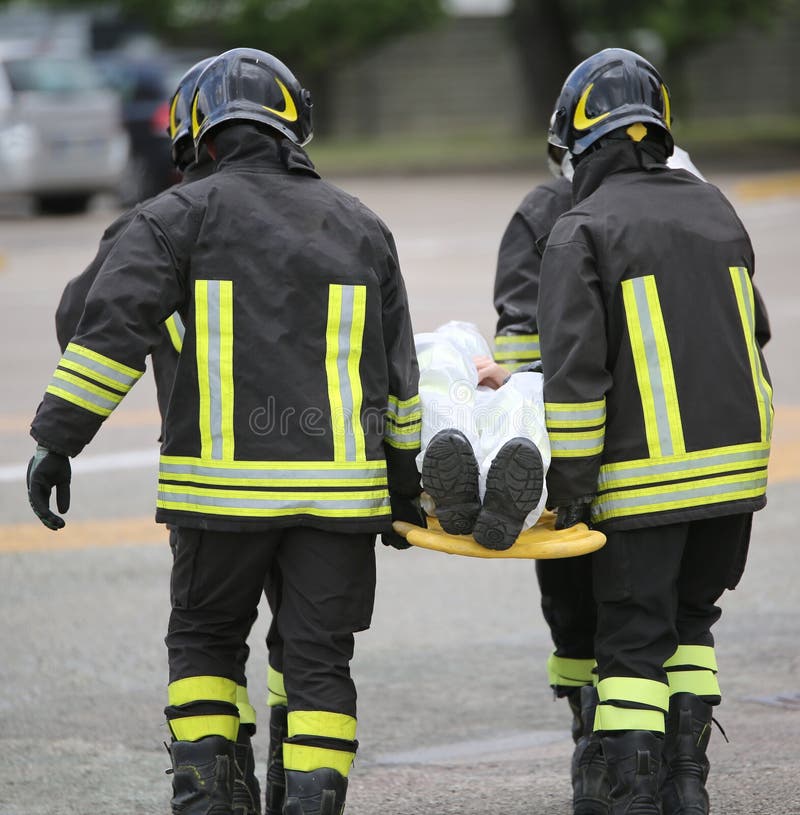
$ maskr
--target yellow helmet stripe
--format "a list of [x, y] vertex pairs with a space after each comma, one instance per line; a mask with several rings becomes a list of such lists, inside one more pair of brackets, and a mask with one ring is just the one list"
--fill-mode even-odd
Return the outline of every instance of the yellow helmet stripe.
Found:
[[171, 104], [169, 114], [169, 134], [171, 139], [174, 139], [179, 126], [176, 115], [180, 94], [176, 93]]
[[284, 110], [280, 111], [266, 106], [261, 106], [267, 111], [288, 122], [295, 122], [298, 118], [298, 113], [293, 99], [286, 86], [275, 76], [275, 81], [281, 90], [284, 100]]
[[609, 116], [611, 112], [607, 112], [593, 118], [588, 118], [586, 114], [586, 104], [590, 93], [595, 83], [591, 83], [585, 89], [580, 98], [576, 107], [573, 119], [574, 127], [578, 130], [587, 130]]

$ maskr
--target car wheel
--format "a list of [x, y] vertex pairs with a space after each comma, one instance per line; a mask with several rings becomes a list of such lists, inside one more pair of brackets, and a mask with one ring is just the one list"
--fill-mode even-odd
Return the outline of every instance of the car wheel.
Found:
[[91, 194], [82, 193], [78, 194], [51, 194], [38, 196], [36, 199], [37, 210], [42, 214], [64, 215], [69, 214], [77, 214], [86, 212], [92, 196]]

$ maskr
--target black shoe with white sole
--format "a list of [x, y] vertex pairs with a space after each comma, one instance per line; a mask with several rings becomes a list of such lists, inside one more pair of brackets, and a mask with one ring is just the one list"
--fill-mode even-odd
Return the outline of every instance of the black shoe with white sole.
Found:
[[487, 475], [486, 491], [483, 502], [483, 506], [474, 526], [473, 535], [476, 541], [486, 548], [494, 550], [506, 550], [513, 544], [521, 531], [525, 518], [539, 504], [544, 484], [544, 470], [541, 455], [536, 445], [529, 439], [518, 437], [505, 443], [494, 458]]
[[423, 488], [436, 504], [436, 516], [443, 530], [449, 534], [470, 535], [481, 508], [478, 484], [479, 470], [471, 444], [463, 432], [453, 429], [445, 429], [438, 432], [427, 446], [423, 460], [422, 473]]

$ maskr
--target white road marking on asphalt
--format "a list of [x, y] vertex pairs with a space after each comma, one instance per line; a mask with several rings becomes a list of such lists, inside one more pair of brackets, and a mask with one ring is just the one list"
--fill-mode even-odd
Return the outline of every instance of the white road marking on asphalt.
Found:
[[502, 755], [512, 751], [524, 750], [547, 745], [566, 740], [570, 736], [564, 731], [544, 731], [508, 733], [487, 739], [461, 741], [449, 744], [424, 747], [412, 750], [384, 754], [375, 757], [370, 763], [375, 764], [438, 764], [457, 763], [480, 756], [484, 758], [488, 755]]
[[[72, 460], [72, 473], [93, 473], [157, 467], [159, 458], [159, 451], [157, 447], [145, 450], [129, 450], [111, 454], [89, 455], [79, 457]], [[0, 466], [0, 483], [5, 483], [24, 480], [27, 468], [28, 463]]]

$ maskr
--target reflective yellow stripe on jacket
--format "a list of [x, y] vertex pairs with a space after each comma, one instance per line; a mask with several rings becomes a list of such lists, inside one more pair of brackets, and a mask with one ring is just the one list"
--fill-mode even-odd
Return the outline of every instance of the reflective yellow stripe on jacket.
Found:
[[389, 445], [397, 449], [410, 450], [416, 450], [420, 448], [422, 415], [420, 397], [416, 395], [406, 400], [401, 400], [390, 394], [388, 401], [384, 439]]
[[605, 434], [606, 406], [605, 399], [582, 403], [561, 403], [545, 402], [546, 423], [553, 458], [570, 458], [594, 456], [602, 452]]
[[74, 343], [69, 343], [54, 373], [46, 392], [102, 417], [108, 417], [141, 376], [144, 371], [138, 371], [90, 349]]
[[772, 391], [769, 383], [764, 376], [757, 344], [755, 337], [755, 306], [752, 282], [746, 268], [742, 267], [730, 267], [730, 272], [738, 307], [742, 321], [742, 325], [747, 346], [761, 425], [761, 441], [767, 441], [771, 439], [773, 422]]
[[624, 517], [758, 498], [765, 493], [772, 424], [771, 389], [763, 373], [755, 336], [754, 297], [747, 269], [733, 266], [730, 271], [748, 352], [761, 428], [759, 442], [687, 452], [668, 341], [654, 276], [649, 276], [623, 281], [623, 298], [644, 418], [649, 456], [643, 459], [602, 464], [598, 480], [598, 496], [593, 504], [592, 521], [599, 522]]
[[539, 334], [511, 334], [509, 335], [496, 335], [494, 341], [493, 356], [495, 361], [504, 365], [528, 363], [539, 360], [541, 356]]
[[359, 368], [361, 359], [366, 307], [366, 286], [330, 284], [329, 289], [325, 360], [334, 444], [334, 461], [364, 461], [366, 457], [364, 431], [361, 418], [363, 394]]
[[233, 371], [233, 283], [229, 280], [196, 280], [195, 285], [195, 322], [197, 365], [199, 396], [199, 420], [201, 444], [201, 458], [232, 460], [234, 456], [234, 437], [233, 422], [234, 400]]
[[185, 326], [179, 314], [176, 312], [166, 320], [164, 324], [166, 328], [172, 344], [177, 353], [181, 353], [185, 331]]
[[187, 457], [161, 456], [157, 506], [164, 509], [233, 516], [270, 517], [291, 516], [304, 514], [319, 517], [374, 517], [390, 514], [385, 461], [336, 462], [326, 461], [226, 461]]

